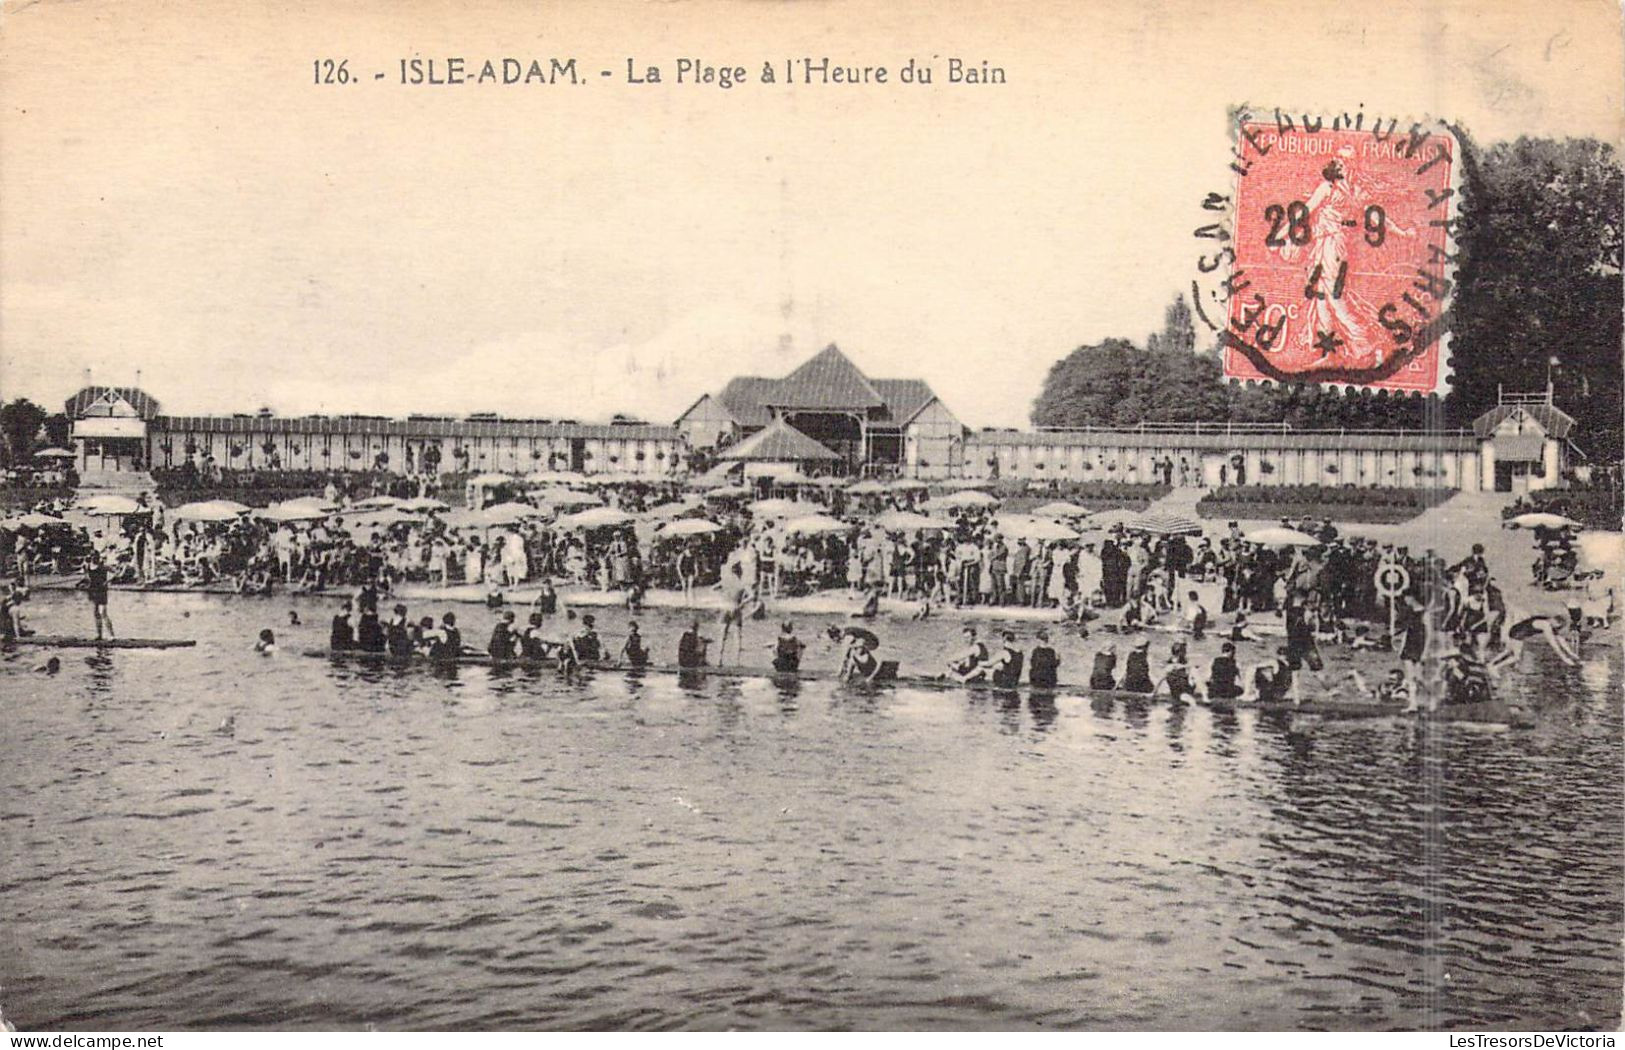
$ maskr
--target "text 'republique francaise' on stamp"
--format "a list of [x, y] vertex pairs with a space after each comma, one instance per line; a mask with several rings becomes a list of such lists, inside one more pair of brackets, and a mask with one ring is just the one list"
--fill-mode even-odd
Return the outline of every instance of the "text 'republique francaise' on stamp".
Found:
[[1448, 125], [1344, 114], [1332, 119], [1275, 111], [1266, 118], [1244, 108], [1233, 112], [1232, 192], [1208, 194], [1202, 208], [1216, 214], [1194, 234], [1205, 242], [1192, 292], [1199, 315], [1216, 334], [1225, 377], [1239, 381], [1301, 383], [1444, 397], [1449, 385], [1448, 337], [1455, 270], [1460, 142]]

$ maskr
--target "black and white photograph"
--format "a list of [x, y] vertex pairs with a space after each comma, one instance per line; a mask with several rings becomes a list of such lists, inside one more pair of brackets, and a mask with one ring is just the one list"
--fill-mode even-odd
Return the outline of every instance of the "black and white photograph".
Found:
[[1625, 678], [1621, 628], [1625, 52], [1620, 6], [1583, 0], [1238, 0], [681, 2], [0, 0], [0, 1037], [19, 1048], [78, 1033], [165, 1033], [202, 1048], [251, 1032], [627, 1032], [1572, 1033], [1611, 1047], [1625, 1008]]

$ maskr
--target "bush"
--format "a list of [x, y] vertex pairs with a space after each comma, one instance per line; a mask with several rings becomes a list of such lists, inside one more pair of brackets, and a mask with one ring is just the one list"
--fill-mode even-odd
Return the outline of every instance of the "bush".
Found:
[[1395, 488], [1372, 486], [1362, 488], [1352, 484], [1338, 486], [1309, 484], [1276, 486], [1231, 486], [1214, 490], [1197, 503], [1198, 514], [1208, 518], [1329, 518], [1335, 521], [1383, 523], [1407, 520], [1453, 496], [1456, 490], [1447, 488]]
[[0, 487], [0, 512], [12, 510], [29, 508], [43, 501], [65, 499], [73, 495], [74, 489], [66, 485], [21, 485], [7, 484]]
[[404, 479], [389, 473], [357, 471], [271, 470], [221, 470], [219, 481], [211, 481], [191, 467], [157, 468], [151, 471], [160, 496], [170, 504], [225, 498], [253, 506], [262, 506], [304, 496], [321, 495], [331, 480], [340, 493], [354, 496], [369, 495], [380, 489], [399, 495], [415, 494], [416, 488]]
[[1005, 479], [994, 485], [993, 492], [1005, 500], [1004, 510], [1013, 513], [1022, 513], [1045, 503], [1060, 500], [1076, 503], [1091, 510], [1121, 509], [1142, 510], [1171, 491], [1170, 486], [1160, 484], [1101, 481], [1060, 481], [1040, 482], [1041, 490], [1029, 489], [1030, 481], [1022, 479]]
[[1621, 494], [1616, 491], [1584, 489], [1546, 490], [1526, 494], [1503, 510], [1503, 519], [1531, 512], [1542, 512], [1559, 514], [1579, 522], [1587, 528], [1614, 531], [1621, 530]]

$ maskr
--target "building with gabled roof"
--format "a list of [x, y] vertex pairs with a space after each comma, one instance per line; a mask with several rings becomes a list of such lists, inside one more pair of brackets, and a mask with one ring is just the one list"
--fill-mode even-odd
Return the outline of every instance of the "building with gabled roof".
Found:
[[718, 453], [717, 459], [723, 461], [795, 465], [804, 473], [812, 473], [818, 468], [839, 464], [842, 456], [800, 432], [783, 419], [779, 419], [742, 441]]
[[65, 402], [64, 412], [71, 419], [94, 417], [151, 419], [159, 414], [160, 408], [159, 402], [144, 391], [135, 387], [117, 387], [91, 385], [81, 389]]
[[1479, 416], [1470, 429], [1378, 431], [1298, 430], [1281, 423], [1143, 423], [1138, 426], [1064, 428], [1038, 431], [988, 430], [971, 435], [966, 442], [965, 476], [1050, 481], [1158, 482], [1216, 488], [1232, 485], [1311, 485], [1406, 488], [1439, 488], [1519, 494], [1567, 485], [1577, 451], [1568, 438], [1575, 421], [1553, 403], [1550, 389], [1542, 393], [1501, 393], [1496, 406]]
[[266, 409], [254, 414], [179, 416], [162, 414], [157, 400], [135, 387], [85, 387], [66, 402], [78, 472], [87, 484], [111, 485], [119, 474], [141, 481], [147, 470], [215, 466], [223, 470], [371, 470], [410, 473], [497, 471], [519, 474], [548, 469], [647, 476], [652, 480], [678, 475], [686, 468], [686, 452], [674, 427], [626, 420], [604, 423], [487, 417], [413, 416], [403, 419], [358, 415], [277, 416]]
[[1553, 403], [1550, 387], [1544, 393], [1498, 393], [1498, 404], [1476, 418], [1471, 429], [1482, 447], [1484, 487], [1500, 491], [1522, 492], [1556, 486], [1569, 469], [1571, 452], [1576, 451], [1569, 437], [1576, 421]]
[[725, 450], [781, 423], [835, 454], [846, 473], [895, 473], [915, 477], [947, 477], [962, 465], [965, 429], [922, 379], [872, 379], [866, 375], [833, 343], [782, 378], [736, 377], [715, 395], [705, 394], [677, 419], [676, 426], [694, 448]]

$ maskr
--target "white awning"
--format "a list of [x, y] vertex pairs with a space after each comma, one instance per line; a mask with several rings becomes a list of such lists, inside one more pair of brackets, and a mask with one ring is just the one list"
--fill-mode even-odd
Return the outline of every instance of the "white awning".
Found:
[[86, 439], [126, 438], [145, 439], [147, 430], [146, 422], [138, 418], [106, 417], [92, 417], [75, 420], [71, 434], [73, 440]]
[[1540, 434], [1530, 433], [1526, 434], [1498, 434], [1493, 437], [1492, 442], [1496, 460], [1508, 462], [1541, 462], [1543, 454], [1544, 439]]

